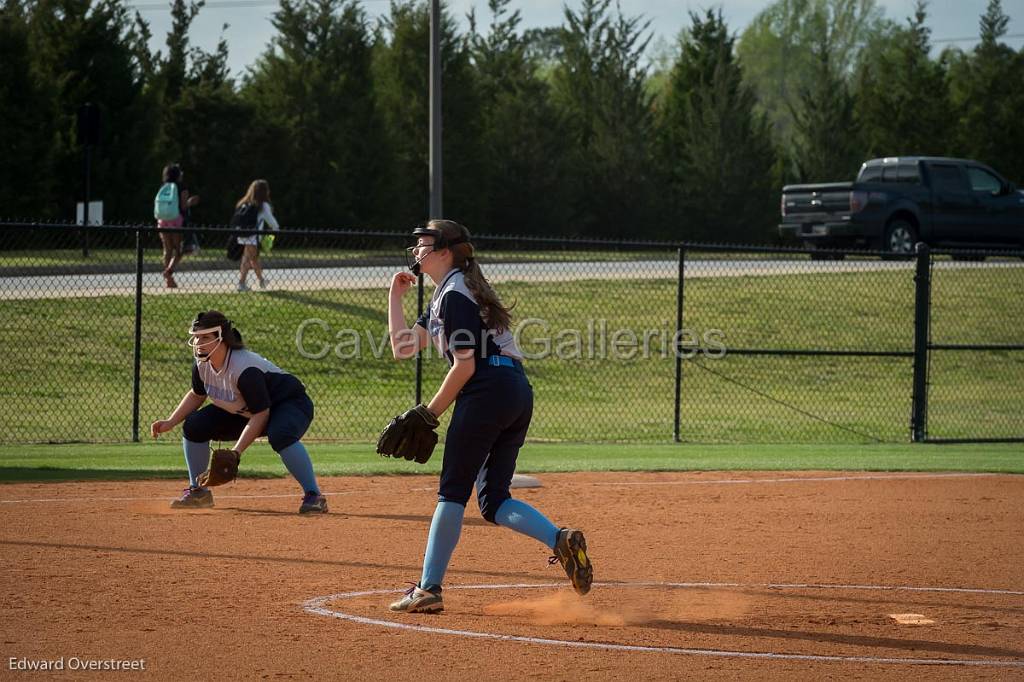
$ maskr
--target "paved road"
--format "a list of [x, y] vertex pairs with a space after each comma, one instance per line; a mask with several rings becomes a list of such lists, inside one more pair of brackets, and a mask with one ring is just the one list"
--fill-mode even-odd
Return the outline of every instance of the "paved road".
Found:
[[[678, 266], [675, 260], [501, 263], [485, 265], [486, 274], [491, 281], [551, 282], [602, 279], [675, 279]], [[693, 260], [686, 263], [686, 278], [765, 276], [886, 271], [912, 271], [915, 263], [906, 261], [825, 261], [763, 260]], [[81, 298], [135, 295], [135, 273], [81, 275], [0, 277], [0, 300], [15, 300], [57, 298]], [[267, 269], [268, 289], [284, 291], [305, 291], [386, 288], [396, 269], [393, 265], [392, 266]], [[182, 271], [175, 276], [180, 286], [175, 290], [166, 290], [161, 273], [143, 273], [143, 292], [148, 295], [174, 295], [179, 292], [198, 293], [234, 292], [237, 280], [234, 271], [220, 270]], [[943, 261], [935, 264], [936, 269], [1024, 268], [1022, 261], [972, 262]]]

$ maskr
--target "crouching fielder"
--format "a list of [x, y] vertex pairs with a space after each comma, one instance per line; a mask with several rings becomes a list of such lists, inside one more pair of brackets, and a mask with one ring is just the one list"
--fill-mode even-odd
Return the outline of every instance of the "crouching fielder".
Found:
[[[309, 455], [301, 441], [314, 416], [313, 404], [300, 381], [261, 356], [244, 348], [241, 335], [220, 311], [211, 310], [198, 314], [191, 326], [189, 342], [195, 359], [192, 369], [192, 387], [169, 418], [152, 423], [151, 432], [154, 438], [183, 422], [183, 447], [189, 475], [189, 486], [180, 498], [171, 503], [174, 508], [207, 508], [213, 506], [213, 493], [197, 481], [210, 460], [210, 440], [235, 441], [233, 448], [239, 456], [260, 436], [267, 436], [270, 445], [280, 456], [287, 469], [301, 485], [305, 493], [298, 513], [327, 513], [326, 499], [320, 492]], [[213, 403], [199, 409], [208, 397]]]
[[402, 297], [417, 279], [411, 274], [399, 271], [391, 281], [389, 299], [389, 329], [394, 357], [401, 359], [412, 357], [432, 340], [451, 365], [445, 379], [426, 409], [438, 417], [455, 404], [446, 438], [437, 505], [431, 522], [421, 578], [390, 610], [406, 612], [442, 612], [441, 586], [451, 557], [459, 539], [467, 502], [476, 483], [480, 511], [486, 520], [534, 538], [553, 550], [579, 595], [590, 591], [593, 568], [587, 555], [585, 538], [579, 530], [558, 527], [532, 506], [512, 498], [509, 491], [519, 450], [524, 442], [533, 412], [533, 394], [522, 365], [521, 356], [510, 331], [510, 315], [478, 267], [467, 228], [449, 220], [434, 220], [413, 232], [418, 244], [410, 250], [413, 274], [426, 273], [437, 286], [428, 309], [410, 331], [403, 316]]

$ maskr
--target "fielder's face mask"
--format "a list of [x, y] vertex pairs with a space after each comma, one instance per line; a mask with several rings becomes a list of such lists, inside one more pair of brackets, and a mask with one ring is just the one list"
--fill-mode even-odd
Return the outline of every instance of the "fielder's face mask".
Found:
[[223, 342], [226, 331], [230, 331], [231, 324], [229, 320], [225, 325], [204, 328], [200, 327], [201, 313], [193, 323], [189, 331], [190, 335], [188, 343], [197, 362], [207, 362], [210, 356]]
[[[415, 227], [412, 233], [417, 239], [421, 237], [433, 237], [433, 243], [428, 245], [407, 247], [406, 252], [407, 265], [413, 274], [419, 276], [421, 272], [421, 263], [432, 253], [468, 241], [462, 236], [450, 240], [446, 238], [442, 231], [425, 226]], [[430, 249], [418, 258], [413, 252], [417, 249]]]

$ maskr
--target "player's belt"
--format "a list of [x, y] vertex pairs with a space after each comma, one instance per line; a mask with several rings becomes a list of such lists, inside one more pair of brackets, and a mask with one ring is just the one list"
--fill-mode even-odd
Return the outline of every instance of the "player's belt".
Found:
[[496, 367], [500, 366], [511, 367], [517, 367], [520, 363], [511, 357], [499, 355], [492, 355], [488, 357], [488, 365]]

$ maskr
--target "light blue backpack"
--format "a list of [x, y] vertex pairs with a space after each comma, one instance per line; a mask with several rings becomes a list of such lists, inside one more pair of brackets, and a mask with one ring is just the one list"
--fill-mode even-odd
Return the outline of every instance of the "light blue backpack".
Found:
[[154, 217], [159, 220], [168, 221], [174, 220], [178, 218], [180, 214], [179, 193], [177, 184], [172, 182], [168, 182], [163, 184], [155, 196], [154, 205]]

